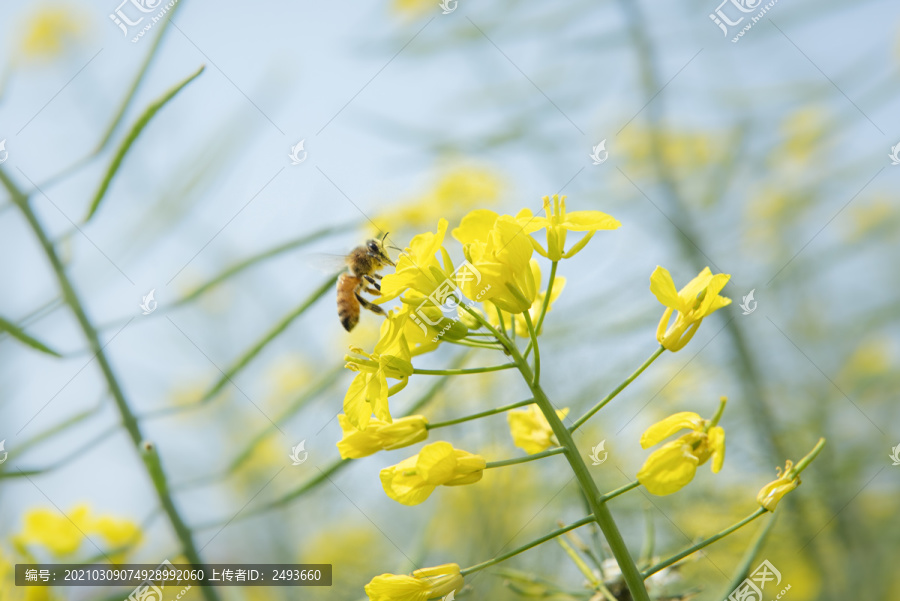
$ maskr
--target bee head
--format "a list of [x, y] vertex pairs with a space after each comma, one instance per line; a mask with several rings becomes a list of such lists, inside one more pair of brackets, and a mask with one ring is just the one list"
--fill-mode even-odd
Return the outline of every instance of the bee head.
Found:
[[383, 241], [386, 238], [387, 234], [386, 232], [382, 240], [371, 239], [366, 242], [366, 247], [369, 255], [377, 259], [382, 263], [387, 264], [391, 266], [395, 266], [394, 262], [393, 262], [385, 251]]

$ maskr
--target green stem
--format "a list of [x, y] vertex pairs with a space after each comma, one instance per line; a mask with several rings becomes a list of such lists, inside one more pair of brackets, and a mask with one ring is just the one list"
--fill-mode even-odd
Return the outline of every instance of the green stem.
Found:
[[826, 440], [825, 438], [820, 438], [814, 448], [795, 465], [793, 467], [786, 476], [791, 479], [795, 478], [806, 469], [810, 463], [814, 460], [824, 447]]
[[541, 366], [539, 346], [537, 340], [537, 335], [536, 330], [532, 322], [529, 312], [525, 311], [523, 314], [531, 339], [532, 346], [534, 350], [534, 378], [533, 385], [538, 386], [540, 382], [540, 374]]
[[494, 343], [479, 342], [462, 339], [463, 340], [447, 340], [449, 343], [473, 348], [477, 348], [493, 350], [502, 350], [502, 347]]
[[606, 502], [639, 486], [640, 486], [640, 482], [636, 480], [621, 487], [603, 495], [602, 498], [603, 502]]
[[460, 575], [466, 576], [497, 564], [566, 533], [594, 521], [593, 516], [588, 516], [577, 521], [567, 526], [563, 527], [532, 541], [509, 552], [498, 556], [492, 559], [461, 570]]
[[742, 559], [741, 563], [735, 572], [732, 581], [724, 593], [720, 596], [724, 599], [739, 586], [742, 582], [751, 572], [751, 565], [776, 522], [775, 516], [766, 523], [757, 537], [753, 545], [747, 551]]
[[[138, 452], [142, 454], [144, 436], [107, 357], [97, 332], [87, 315], [83, 304], [77, 294], [53, 245], [29, 204], [26, 196], [20, 192], [4, 172], [0, 170], [0, 180], [10, 193], [14, 202], [22, 213], [40, 244], [53, 270], [63, 295], [91, 348], [119, 412], [122, 423]], [[203, 563], [193, 540], [191, 532], [176, 508], [165, 476], [157, 457], [156, 468], [145, 462], [158, 498], [182, 546], [184, 554], [189, 563], [199, 565]], [[213, 587], [200, 587], [206, 601], [218, 601], [218, 594]]]
[[701, 549], [727, 536], [756, 519], [768, 511], [761, 507], [754, 512], [739, 522], [709, 538], [705, 539], [683, 551], [649, 568], [642, 573], [643, 578], [647, 578], [657, 572], [679, 561]]
[[440, 376], [484, 373], [500, 371], [517, 367], [515, 363], [509, 363], [500, 365], [475, 368], [453, 369], [438, 370], [420, 369], [414, 369], [412, 374], [425, 375], [436, 375]]
[[427, 424], [425, 428], [429, 430], [449, 426], [505, 412], [510, 410], [529, 405], [534, 403], [534, 399], [528, 399], [523, 401], [518, 402], [482, 412], [450, 420]]
[[607, 404], [634, 380], [666, 350], [661, 344], [658, 349], [634, 372], [603, 399], [587, 412], [578, 419], [569, 429], [572, 433]]
[[[602, 581], [598, 579], [596, 575], [572, 546], [563, 538], [557, 538], [556, 541], [573, 562], [582, 574], [588, 581], [592, 588], [597, 589], [603, 585]], [[616, 601], [613, 596], [611, 601]], [[611, 598], [607, 597], [608, 601]]]
[[525, 463], [541, 459], [547, 457], [567, 452], [564, 447], [557, 447], [552, 449], [538, 453], [521, 457], [486, 463], [485, 469], [489, 469], [494, 468]]
[[542, 306], [541, 312], [536, 325], [536, 332], [540, 333], [546, 315], [549, 308], [558, 265], [558, 261], [553, 261], [544, 300]]
[[[508, 345], [507, 349], [514, 360], [522, 376], [529, 386], [536, 402], [550, 425], [560, 445], [566, 449], [566, 457], [581, 487], [596, 522], [606, 538], [608, 544], [622, 572], [623, 578], [634, 601], [649, 601], [649, 596], [643, 584], [643, 579], [607, 506], [605, 501], [580, 454], [570, 432], [559, 418], [553, 405], [539, 384], [535, 380], [527, 361], [514, 345]], [[536, 356], [538, 352], [536, 338], [534, 344]]]

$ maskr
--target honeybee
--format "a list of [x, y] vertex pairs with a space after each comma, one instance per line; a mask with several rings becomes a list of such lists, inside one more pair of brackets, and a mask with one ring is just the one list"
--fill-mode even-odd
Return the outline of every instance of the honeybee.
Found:
[[380, 296], [380, 282], [382, 276], [377, 273], [384, 265], [395, 266], [385, 250], [384, 243], [387, 232], [381, 240], [369, 239], [362, 245], [356, 247], [346, 256], [345, 261], [349, 273], [345, 273], [340, 276], [337, 283], [337, 303], [338, 315], [345, 330], [350, 331], [358, 324], [361, 306], [379, 315], [386, 314], [381, 307], [370, 302], [361, 295], [363, 291]]

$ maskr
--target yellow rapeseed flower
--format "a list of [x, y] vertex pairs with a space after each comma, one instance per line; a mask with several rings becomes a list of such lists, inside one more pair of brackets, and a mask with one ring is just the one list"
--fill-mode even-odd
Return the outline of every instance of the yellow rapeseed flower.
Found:
[[[522, 318], [514, 320], [512, 315], [499, 309], [489, 301], [485, 301], [485, 311], [486, 317], [491, 324], [498, 327], [500, 323], [497, 312], [500, 311], [507, 326], [514, 321], [516, 335], [525, 338], [530, 337], [526, 321]], [[546, 290], [537, 294], [528, 312], [533, 324], [537, 327], [539, 318], [546, 295]], [[548, 314], [553, 305], [565, 287], [566, 278], [561, 276], [555, 276], [553, 289], [547, 310]], [[530, 264], [535, 282], [539, 285], [541, 281], [541, 271], [538, 261], [532, 258]], [[535, 333], [540, 336], [541, 331]]]
[[337, 417], [343, 432], [343, 438], [336, 444], [342, 459], [367, 457], [381, 450], [391, 450], [409, 446], [426, 439], [428, 435], [427, 420], [424, 416], [416, 415], [396, 419], [391, 423], [387, 423], [375, 418], [370, 419], [368, 426], [365, 430], [357, 430], [346, 416], [342, 414]]
[[410, 575], [396, 575], [387, 573], [376, 577], [365, 587], [365, 591], [370, 601], [425, 601], [429, 599], [442, 598], [463, 588], [464, 581], [458, 564], [451, 563], [417, 570]]
[[472, 271], [478, 277], [467, 277], [458, 283], [468, 298], [481, 301], [490, 301], [504, 311], [517, 314], [528, 310], [532, 305], [536, 296], [536, 285], [530, 263], [534, 249], [530, 238], [513, 216], [501, 215], [486, 209], [476, 209], [465, 216], [458, 227], [451, 234], [462, 244], [465, 257], [473, 267]]
[[[539, 254], [553, 261], [570, 258], [581, 250], [598, 230], [614, 230], [621, 226], [620, 222], [606, 213], [594, 210], [566, 212], [566, 196], [553, 195], [551, 204], [549, 196], [542, 197], [546, 217], [533, 216], [529, 209], [524, 209], [517, 214], [516, 218], [518, 222], [529, 234], [545, 228], [547, 249], [543, 248], [538, 241], [531, 237], [532, 244]], [[567, 251], [565, 250], [566, 236], [569, 231], [576, 232], [587, 232], [585, 236]]]
[[[663, 305], [667, 307], [659, 323], [657, 334], [657, 338], [661, 345], [673, 352], [680, 350], [690, 341], [704, 318], [719, 309], [731, 303], [731, 299], [718, 295], [731, 277], [727, 274], [713, 275], [708, 267], [678, 292], [670, 275], [665, 268], [657, 266], [650, 278], [650, 290]], [[673, 312], [677, 312], [674, 324], [668, 325]]]
[[479, 481], [482, 477], [486, 462], [481, 456], [456, 449], [449, 443], [441, 441], [424, 446], [419, 454], [402, 461], [396, 465], [381, 470], [380, 477], [383, 487], [389, 497], [404, 505], [416, 505], [425, 501], [438, 485], [451, 486], [469, 484]]
[[[347, 368], [358, 372], [345, 395], [344, 402], [344, 411], [351, 424], [361, 430], [365, 430], [373, 413], [382, 421], [390, 423], [392, 419], [389, 410], [388, 397], [404, 388], [413, 372], [409, 347], [404, 334], [406, 323], [393, 319], [386, 319], [381, 326], [381, 338], [370, 355], [359, 348], [350, 349], [358, 356], [346, 355]], [[401, 381], [396, 386], [388, 387], [387, 377]]]
[[712, 458], [712, 471], [717, 474], [723, 465], [725, 454], [725, 434], [723, 428], [717, 425], [727, 400], [723, 396], [719, 408], [712, 420], [707, 420], [692, 412], [683, 412], [677, 413], [653, 425], [644, 432], [640, 440], [642, 448], [646, 449], [659, 443], [678, 431], [685, 429], [691, 430], [677, 439], [667, 443], [650, 455], [637, 475], [638, 481], [652, 494], [662, 496], [677, 492], [693, 479], [697, 467]]
[[[550, 446], [558, 444], [554, 439], [554, 435], [551, 426], [537, 405], [532, 405], [520, 411], [511, 411], [507, 414], [510, 430], [515, 445], [529, 454], [534, 454], [547, 450]], [[567, 416], [569, 409], [565, 408], [555, 412], [561, 420]]]
[[64, 556], [71, 555], [79, 549], [85, 536], [98, 536], [107, 542], [113, 548], [120, 547], [137, 542], [141, 535], [139, 527], [131, 521], [107, 516], [93, 517], [88, 506], [79, 504], [65, 516], [56, 510], [44, 509], [33, 509], [25, 515], [23, 531], [12, 538], [14, 543], [22, 549], [31, 545], [38, 545], [47, 549], [56, 556]]
[[774, 511], [777, 505], [786, 494], [799, 486], [801, 482], [798, 474], [794, 473], [792, 461], [787, 460], [783, 473], [780, 467], [776, 468], [778, 478], [764, 486], [759, 492], [757, 496], [757, 500], [762, 507], [769, 511]]
[[24, 33], [21, 42], [21, 51], [25, 58], [43, 61], [55, 59], [64, 53], [68, 48], [81, 39], [85, 31], [85, 24], [84, 15], [73, 7], [62, 5], [52, 5], [48, 4], [41, 7], [28, 17], [23, 28]]

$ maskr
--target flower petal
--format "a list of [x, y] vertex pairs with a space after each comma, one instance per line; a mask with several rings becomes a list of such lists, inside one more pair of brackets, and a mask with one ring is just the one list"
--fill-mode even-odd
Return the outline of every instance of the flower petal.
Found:
[[579, 232], [584, 231], [613, 230], [618, 228], [622, 225], [618, 220], [607, 214], [600, 211], [591, 210], [581, 211], [567, 212], [564, 220], [560, 225], [568, 230]]
[[645, 449], [655, 445], [677, 432], [683, 429], [697, 430], [701, 428], [704, 420], [696, 413], [692, 412], [680, 412], [670, 416], [651, 426], [644, 432], [640, 440], [641, 447]]
[[683, 304], [669, 272], [661, 266], [657, 266], [650, 278], [650, 290], [655, 295], [659, 302], [665, 306], [678, 310], [683, 306]]

